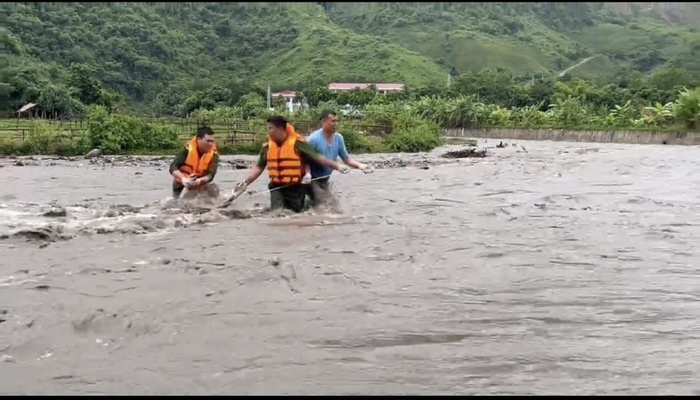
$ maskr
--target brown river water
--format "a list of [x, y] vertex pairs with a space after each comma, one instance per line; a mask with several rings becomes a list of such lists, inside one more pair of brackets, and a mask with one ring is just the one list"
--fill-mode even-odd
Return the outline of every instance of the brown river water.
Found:
[[[0, 394], [518, 394], [522, 395], [651, 394], [700, 394], [700, 147], [540, 142], [522, 142], [523, 147], [490, 148], [488, 158], [442, 159], [446, 146], [425, 155], [360, 155], [355, 158], [378, 166], [374, 174], [333, 175], [339, 209], [280, 216], [257, 212], [269, 200], [267, 193], [241, 197], [230, 208], [248, 216], [164, 207], [170, 192], [167, 158], [118, 158], [113, 161], [39, 159], [0, 159], [0, 357]], [[225, 165], [216, 178], [225, 196], [248, 172]], [[265, 190], [264, 175], [249, 190]]]

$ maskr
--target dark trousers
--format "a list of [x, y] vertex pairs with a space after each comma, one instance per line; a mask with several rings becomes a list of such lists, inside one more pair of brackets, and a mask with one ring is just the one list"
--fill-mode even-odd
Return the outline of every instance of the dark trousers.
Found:
[[310, 183], [307, 190], [310, 201], [312, 206], [316, 206], [322, 204], [325, 199], [330, 195], [329, 188], [329, 177], [327, 178], [319, 179]]
[[276, 185], [270, 184], [268, 189], [276, 189], [270, 192], [271, 209], [279, 209], [283, 208], [291, 210], [297, 213], [303, 211], [305, 203], [305, 198], [307, 194], [307, 188], [303, 184], [285, 185]]

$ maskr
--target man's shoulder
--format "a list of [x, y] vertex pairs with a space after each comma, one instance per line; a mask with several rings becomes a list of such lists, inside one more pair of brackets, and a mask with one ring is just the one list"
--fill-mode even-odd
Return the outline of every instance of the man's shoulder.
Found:
[[306, 139], [307, 142], [313, 142], [317, 140], [321, 137], [321, 131], [320, 129], [310, 133]]
[[343, 148], [345, 144], [343, 135], [340, 133], [336, 131], [333, 135], [333, 147], [337, 149], [339, 151]]

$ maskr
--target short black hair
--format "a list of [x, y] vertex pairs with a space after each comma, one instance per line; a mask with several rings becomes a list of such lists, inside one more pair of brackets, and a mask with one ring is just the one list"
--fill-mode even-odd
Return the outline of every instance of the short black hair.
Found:
[[321, 114], [319, 120], [323, 120], [330, 116], [337, 116], [337, 114], [335, 111], [331, 110], [323, 110]]
[[288, 123], [288, 121], [282, 116], [271, 116], [267, 118], [267, 123], [271, 123], [273, 125], [278, 128], [285, 129]]
[[208, 135], [214, 135], [214, 132], [210, 127], [206, 126], [199, 126], [197, 130], [196, 135], [199, 139], [203, 138]]

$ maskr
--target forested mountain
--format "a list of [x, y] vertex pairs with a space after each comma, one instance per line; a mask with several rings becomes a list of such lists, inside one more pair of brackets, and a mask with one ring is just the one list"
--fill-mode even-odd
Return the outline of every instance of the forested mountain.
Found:
[[418, 3], [332, 3], [327, 3], [326, 10], [336, 24], [362, 34], [378, 35], [394, 43], [429, 56], [440, 64], [462, 73], [490, 67], [499, 67], [518, 73], [549, 73], [566, 69], [589, 57], [596, 57], [578, 67], [576, 73], [600, 75], [610, 71], [615, 65], [626, 64], [644, 72], [665, 64], [700, 70], [700, 35], [693, 27], [671, 26], [651, 10], [627, 15], [616, 12], [602, 3], [559, 3], [555, 2], [525, 3], [493, 3], [432, 3], [433, 7]]
[[[211, 101], [234, 103], [243, 95], [263, 88], [304, 90], [337, 81], [404, 82], [410, 87], [446, 86], [448, 73], [455, 77], [468, 72], [497, 67], [510, 71], [525, 80], [537, 77], [555, 77], [562, 71], [580, 63], [568, 73], [603, 79], [623, 66], [645, 73], [664, 66], [682, 67], [694, 73], [700, 72], [700, 35], [691, 23], [658, 6], [613, 8], [607, 3], [1, 3], [0, 9], [5, 29], [0, 32], [0, 41], [8, 56], [0, 69], [0, 109], [15, 109], [31, 100], [59, 110], [75, 110], [82, 104], [113, 104], [121, 99], [130, 104], [162, 110], [185, 101], [192, 92], [206, 92]], [[694, 11], [689, 7], [682, 15]]]
[[696, 2], [607, 2], [606, 6], [620, 13], [638, 16], [646, 14], [651, 14], [664, 21], [675, 24], [686, 24], [691, 26], [700, 27], [700, 3]]

